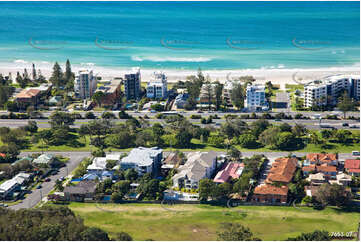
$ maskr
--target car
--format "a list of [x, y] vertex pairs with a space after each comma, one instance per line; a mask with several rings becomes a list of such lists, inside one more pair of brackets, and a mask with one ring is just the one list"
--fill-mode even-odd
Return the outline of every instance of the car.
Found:
[[348, 127], [350, 125], [347, 123], [342, 123], [343, 128], [344, 127]]
[[273, 121], [280, 121], [282, 120], [277, 118]]
[[353, 128], [359, 128], [359, 125], [351, 125], [348, 127]]
[[49, 182], [51, 179], [50, 178], [46, 178], [45, 181], [45, 182]]
[[41, 189], [42, 187], [43, 186], [39, 185], [35, 188], [37, 189]]
[[360, 151], [352, 151], [352, 156], [360, 156]]
[[152, 113], [156, 113], [158, 111], [152, 110], [149, 111]]

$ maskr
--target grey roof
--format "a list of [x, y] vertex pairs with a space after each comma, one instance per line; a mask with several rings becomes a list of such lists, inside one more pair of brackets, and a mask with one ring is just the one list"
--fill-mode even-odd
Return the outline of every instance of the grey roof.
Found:
[[95, 191], [97, 182], [90, 180], [82, 180], [84, 181], [80, 181], [77, 185], [73, 186], [71, 186], [65, 187], [64, 192], [64, 193], [81, 194], [92, 193]]
[[189, 153], [187, 157], [187, 162], [182, 166], [178, 168], [179, 173], [175, 174], [172, 179], [178, 179], [184, 177], [195, 181], [199, 181], [201, 179], [205, 177], [207, 168], [212, 166], [213, 162], [213, 161], [217, 156], [216, 152], [212, 151], [208, 152], [197, 152]]
[[54, 157], [54, 155], [50, 154], [44, 154], [40, 155], [37, 159], [33, 160], [34, 163], [41, 164], [48, 164]]
[[10, 179], [12, 180], [8, 180], [1, 184], [0, 187], [0, 191], [4, 192], [9, 190], [13, 187], [17, 185], [19, 185], [17, 181], [14, 179]]
[[163, 152], [163, 150], [157, 147], [148, 148], [142, 147], [138, 147], [140, 148], [134, 148], [126, 157], [122, 158], [121, 163], [129, 163], [136, 164], [139, 166], [150, 166], [154, 161], [155, 157]]

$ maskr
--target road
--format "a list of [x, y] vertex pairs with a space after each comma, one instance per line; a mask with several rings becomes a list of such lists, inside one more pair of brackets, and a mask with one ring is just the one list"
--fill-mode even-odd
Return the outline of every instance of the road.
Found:
[[[207, 117], [210, 115], [214, 115], [216, 114], [221, 117], [228, 114], [237, 114], [235, 115], [252, 114], [250, 113], [240, 112], [236, 111], [224, 112], [219, 111], [215, 112], [208, 112], [206, 111], [202, 113], [198, 113], [198, 111], [180, 111], [178, 113], [186, 117], [188, 117], [194, 114], [198, 114], [204, 116], [202, 117]], [[334, 111], [317, 112], [313, 111], [302, 111], [294, 112], [296, 111], [291, 111], [287, 114], [293, 115], [300, 114], [307, 117], [311, 117], [315, 115], [316, 114], [322, 114], [320, 115], [324, 117], [327, 115], [339, 114], [343, 117], [342, 113]], [[143, 116], [146, 115], [150, 117], [154, 117], [157, 113], [152, 113], [148, 111], [142, 111], [138, 112], [134, 111], [127, 111], [127, 113], [135, 117]], [[356, 117], [360, 117], [360, 112], [348, 112], [346, 116], [348, 117], [352, 116]], [[88, 112], [92, 112], [96, 115], [95, 116], [99, 117], [101, 116], [103, 112], [95, 111], [90, 111]], [[44, 117], [48, 117], [50, 116], [52, 112], [41, 112]], [[278, 114], [276, 113], [281, 113], [284, 111], [270, 111], [269, 113], [273, 115]], [[80, 113], [83, 117], [87, 111], [74, 111], [78, 113]], [[6, 111], [0, 111], [0, 115], [6, 114], [10, 113]], [[113, 112], [117, 115], [120, 111], [110, 111], [108, 112]], [[285, 97], [281, 95], [280, 100], [284, 100], [284, 99]], [[288, 96], [285, 100], [289, 100], [289, 94], [287, 93]], [[256, 114], [260, 115], [263, 113], [258, 113]]]
[[[52, 154], [57, 155], [61, 155], [65, 157], [69, 157], [70, 158], [66, 166], [61, 168], [58, 174], [50, 176], [51, 181], [42, 183], [42, 188], [33, 190], [32, 193], [28, 194], [26, 198], [22, 202], [12, 206], [9, 206], [9, 208], [16, 210], [24, 208], [32, 208], [41, 201], [41, 197], [45, 198], [55, 185], [55, 181], [61, 177], [67, 176], [67, 173], [71, 173], [80, 163], [84, 158], [90, 156], [90, 152], [51, 152]], [[28, 155], [32, 153], [40, 153], [38, 152], [22, 152], [19, 156], [24, 156]]]
[[[281, 124], [282, 122], [287, 123], [292, 126], [296, 124], [296, 123], [305, 125], [308, 129], [320, 129], [319, 122], [318, 120], [308, 119], [299, 119], [285, 120], [278, 121], [272, 120], [268, 120], [268, 122]], [[27, 125], [28, 120], [9, 119], [0, 119], [0, 127], [16, 128]], [[342, 126], [343, 123], [347, 123], [351, 125], [359, 125], [359, 121], [355, 120], [322, 120], [322, 123], [326, 123], [336, 128], [351, 129], [351, 128]], [[49, 128], [50, 125], [47, 119], [33, 119], [33, 121], [36, 121], [39, 128]], [[93, 120], [89, 119], [77, 119], [71, 127], [75, 128], [79, 128], [83, 124], [85, 124]], [[213, 123], [208, 125], [218, 126], [227, 121], [224, 119], [213, 119]], [[147, 119], [151, 124], [156, 122], [161, 123], [165, 120], [158, 119]], [[201, 119], [190, 119], [191, 122], [202, 126], [203, 127], [207, 125], [199, 124]], [[257, 120], [256, 119], [243, 119], [244, 122], [251, 123]], [[127, 120], [117, 119], [113, 122], [124, 122]]]

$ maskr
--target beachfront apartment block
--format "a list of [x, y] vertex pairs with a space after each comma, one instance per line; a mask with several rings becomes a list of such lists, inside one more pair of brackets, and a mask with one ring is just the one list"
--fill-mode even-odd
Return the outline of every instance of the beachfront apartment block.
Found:
[[141, 77], [140, 70], [139, 68], [135, 68], [133, 71], [133, 73], [126, 74], [125, 73], [123, 82], [124, 84], [124, 93], [127, 100], [137, 100], [140, 98], [141, 94]]
[[246, 90], [246, 97], [244, 107], [249, 111], [259, 111], [268, 110], [269, 106], [265, 96], [265, 87], [264, 85], [254, 84], [248, 84]]
[[304, 106], [309, 108], [315, 105], [319, 106], [326, 105], [336, 105], [338, 101], [338, 97], [345, 91], [347, 91], [348, 95], [355, 100], [358, 101], [360, 100], [360, 76], [356, 75], [335, 75], [319, 80], [315, 80], [305, 85], [304, 90]]
[[160, 72], [154, 72], [152, 79], [148, 82], [146, 92], [147, 97], [150, 98], [160, 99], [168, 97], [167, 96], [167, 78], [164, 73]]
[[139, 147], [131, 150], [127, 156], [121, 159], [120, 164], [120, 169], [125, 170], [129, 169], [133, 169], [137, 170], [139, 176], [141, 176], [147, 173], [157, 174], [160, 167], [163, 156], [163, 150], [157, 147], [147, 148], [143, 147]]
[[93, 74], [93, 70], [79, 70], [78, 74], [75, 79], [74, 90], [77, 96], [81, 98], [82, 99], [90, 99], [94, 93], [97, 87], [97, 80], [95, 76]]

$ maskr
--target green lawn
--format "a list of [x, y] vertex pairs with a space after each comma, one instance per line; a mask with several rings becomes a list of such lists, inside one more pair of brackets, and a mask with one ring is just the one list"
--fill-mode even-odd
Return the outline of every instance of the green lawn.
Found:
[[85, 225], [90, 226], [98, 227], [107, 231], [112, 237], [117, 232], [123, 231], [128, 233], [132, 236], [134, 240], [144, 240], [148, 239], [159, 240], [216, 240], [219, 227], [222, 222], [237, 222], [249, 227], [255, 236], [263, 240], [284, 240], [290, 237], [296, 236], [304, 232], [311, 232], [317, 229], [326, 230], [330, 232], [335, 231], [343, 232], [356, 231], [360, 217], [359, 212], [346, 212], [333, 208], [329, 208], [319, 211], [308, 208], [301, 210], [291, 207], [245, 206], [232, 209], [207, 205], [177, 205], [168, 208], [177, 210], [177, 212], [164, 210], [160, 205], [154, 204], [134, 204], [118, 205], [114, 204], [100, 205], [102, 209], [97, 208], [95, 204], [71, 203], [69, 206], [75, 213], [84, 219]]

